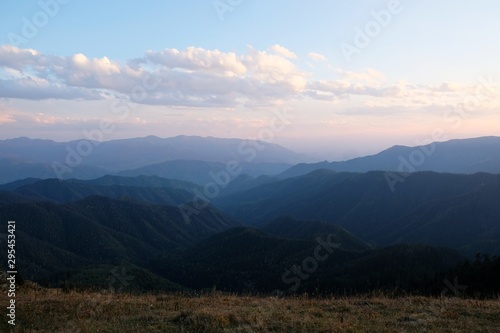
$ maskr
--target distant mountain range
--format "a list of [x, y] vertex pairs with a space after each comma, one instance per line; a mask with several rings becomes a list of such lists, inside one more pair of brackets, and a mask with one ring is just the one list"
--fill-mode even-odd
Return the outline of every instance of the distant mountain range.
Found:
[[[161, 164], [170, 161], [193, 161], [195, 174], [200, 174], [196, 166], [205, 163], [205, 175], [212, 169], [225, 170], [227, 163], [234, 162], [241, 164], [245, 173], [256, 175], [281, 173], [294, 164], [311, 160], [305, 156], [275, 144], [259, 141], [235, 139], [205, 138], [193, 136], [182, 136], [167, 138], [149, 137], [101, 142], [82, 140], [63, 142], [24, 138], [11, 139], [0, 141], [0, 183], [5, 183], [25, 178], [65, 178], [92, 179], [129, 170], [127, 174], [153, 174], [188, 180], [196, 178], [203, 183], [207, 177], [187, 175], [178, 172], [187, 164]], [[164, 174], [171, 169], [173, 174]], [[140, 168], [151, 166], [145, 169]]]
[[435, 142], [425, 146], [410, 147], [402, 146], [394, 146], [375, 155], [357, 158], [342, 162], [324, 162], [308, 164], [297, 164], [278, 176], [284, 179], [307, 174], [315, 170], [326, 169], [341, 172], [364, 172], [380, 170], [406, 172], [429, 171], [452, 173], [474, 173], [479, 172], [500, 173], [500, 137], [490, 137], [454, 140], [443, 142]]
[[0, 141], [0, 184], [28, 178], [92, 179], [110, 175], [133, 176], [147, 175], [187, 181], [202, 185], [214, 181], [210, 173], [217, 173], [227, 170], [228, 166], [235, 168], [237, 175], [231, 179], [244, 174], [254, 177], [269, 176], [288, 178], [303, 175], [319, 169], [352, 172], [365, 172], [379, 170], [402, 172], [431, 171], [453, 173], [472, 173], [479, 172], [500, 173], [500, 137], [489, 137], [432, 143], [426, 146], [413, 147], [395, 146], [375, 155], [358, 158], [342, 162], [324, 162], [307, 164], [309, 158], [278, 145], [264, 142], [235, 139], [204, 138], [192, 136], [180, 136], [166, 139], [150, 136], [149, 137], [101, 142], [81, 140], [60, 143], [49, 140], [37, 140], [21, 138]]

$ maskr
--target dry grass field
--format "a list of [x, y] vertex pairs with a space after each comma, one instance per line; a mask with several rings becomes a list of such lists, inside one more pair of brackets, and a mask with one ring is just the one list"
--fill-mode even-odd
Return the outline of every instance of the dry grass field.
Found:
[[[46, 289], [35, 287], [24, 287], [16, 295], [17, 310], [15, 328], [7, 324], [3, 313], [2, 332], [66, 332], [70, 333], [113, 332], [249, 332], [323, 332], [500, 332], [500, 300], [474, 300], [455, 298], [436, 298], [416, 297], [390, 298], [378, 295], [344, 298], [314, 299], [303, 296], [294, 298], [250, 297], [227, 295], [217, 293], [197, 297], [176, 295], [139, 295], [81, 292], [63, 292], [57, 289]], [[2, 298], [2, 309], [6, 306], [5, 298]]]

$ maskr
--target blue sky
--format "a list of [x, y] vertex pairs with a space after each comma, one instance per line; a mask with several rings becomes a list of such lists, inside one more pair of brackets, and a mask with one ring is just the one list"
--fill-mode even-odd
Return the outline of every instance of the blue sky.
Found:
[[[227, 137], [257, 137], [277, 112], [287, 108], [294, 116], [286, 127], [273, 135], [272, 141], [322, 158], [343, 159], [376, 151], [395, 144], [412, 145], [432, 138], [433, 131], [442, 129], [448, 139], [498, 134], [499, 117], [500, 47], [498, 41], [500, 1], [377, 1], [259, 1], [255, 0], [185, 1], [84, 1], [58, 0], [20, 1], [6, 0], [0, 6], [0, 138], [24, 136], [64, 140], [81, 138], [83, 131], [98, 128], [102, 119], [113, 122], [116, 129], [104, 139], [142, 136], [152, 134], [164, 137], [182, 134]], [[133, 88], [144, 88], [144, 79], [151, 83], [144, 98], [136, 98]], [[117, 99], [129, 109], [126, 115], [117, 113]], [[26, 30], [26, 24], [32, 24], [37, 32]]]

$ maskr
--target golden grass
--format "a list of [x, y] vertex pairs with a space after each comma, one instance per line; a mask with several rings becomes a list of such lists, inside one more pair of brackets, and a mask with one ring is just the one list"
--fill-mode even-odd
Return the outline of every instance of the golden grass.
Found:
[[[454, 298], [405, 297], [393, 299], [381, 296], [320, 299], [310, 299], [306, 297], [290, 298], [253, 297], [225, 295], [219, 293], [198, 297], [175, 295], [136, 295], [89, 292], [74, 292], [64, 293], [58, 289], [24, 288], [16, 295], [17, 315], [15, 329], [6, 324], [6, 314], [2, 314], [2, 332], [65, 332], [69, 333], [106, 332], [200, 332], [208, 333], [229, 332], [246, 332], [250, 333], [265, 332], [419, 332], [500, 332], [500, 300], [469, 300]], [[6, 303], [2, 297], [2, 309]]]

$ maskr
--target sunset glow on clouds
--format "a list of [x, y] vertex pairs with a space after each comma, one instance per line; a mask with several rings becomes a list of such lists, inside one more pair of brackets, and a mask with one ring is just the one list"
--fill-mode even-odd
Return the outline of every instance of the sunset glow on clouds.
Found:
[[[264, 28], [255, 26], [257, 39], [247, 31], [239, 39], [231, 34], [230, 25], [238, 26], [256, 15], [259, 4], [243, 4], [228, 15], [228, 23], [222, 23], [213, 16], [205, 34], [212, 41], [198, 44], [192, 30], [204, 35], [201, 19], [200, 29], [185, 29], [183, 43], [176, 38], [165, 38], [160, 48], [157, 36], [148, 48], [139, 49], [135, 46], [118, 57], [114, 52], [89, 47], [83, 30], [82, 44], [76, 43], [63, 53], [43, 41], [51, 36], [40, 33], [40, 37], [25, 45], [11, 45], [5, 37], [0, 48], [0, 127], [2, 139], [21, 136], [51, 138], [59, 140], [80, 138], [81, 131], [105, 118], [117, 124], [117, 130], [107, 139], [142, 136], [151, 134], [166, 137], [180, 134], [227, 137], [249, 137], [265, 124], [271, 113], [288, 106], [295, 117], [291, 125], [276, 138], [276, 142], [305, 151], [310, 150], [329, 158], [342, 158], [350, 148], [353, 155], [369, 152], [394, 144], [412, 144], [417, 137], [424, 137], [436, 127], [445, 128], [450, 138], [498, 134], [500, 102], [500, 74], [493, 63], [490, 71], [484, 71], [484, 63], [471, 59], [471, 54], [450, 54], [450, 63], [440, 58], [431, 35], [426, 43], [415, 38], [411, 44], [405, 40], [398, 46], [394, 41], [423, 10], [428, 4], [417, 5], [394, 18], [387, 30], [372, 38], [371, 46], [359, 54], [353, 64], [342, 57], [339, 44], [370, 20], [370, 11], [384, 10], [386, 2], [374, 1], [359, 8], [360, 13], [333, 23], [323, 18], [310, 28], [316, 37], [305, 38], [300, 44], [274, 32], [267, 36], [257, 31]], [[423, 73], [417, 69], [428, 52], [436, 55], [435, 63], [424, 67], [428, 69], [440, 63], [443, 71]], [[429, 49], [415, 53], [415, 60], [400, 58], [396, 62], [394, 57], [410, 44], [413, 49], [427, 44]], [[63, 9], [46, 30], [55, 29], [65, 15]], [[69, 3], [65, 9], [70, 20], [80, 5]], [[278, 22], [259, 21], [270, 30], [287, 20], [279, 17]], [[429, 29], [443, 23], [433, 21], [435, 14], [427, 14]], [[130, 108], [127, 117], [119, 117], [115, 111], [120, 107]], [[209, 34], [224, 25], [228, 27], [219, 38]], [[452, 72], [448, 66], [455, 62], [469, 65]], [[332, 35], [321, 34], [321, 27], [335, 28]], [[385, 49], [388, 59], [382, 61], [379, 53]], [[397, 71], [408, 61], [407, 71]], [[418, 36], [418, 31], [411, 31], [407, 37]], [[338, 6], [337, 10], [345, 10], [346, 4]], [[490, 1], [484, 1], [484, 5], [495, 6]], [[486, 54], [485, 63], [493, 55]], [[98, 40], [99, 36], [95, 32], [91, 35]], [[287, 9], [291, 17], [295, 10]], [[323, 3], [317, 7], [334, 5]]]

